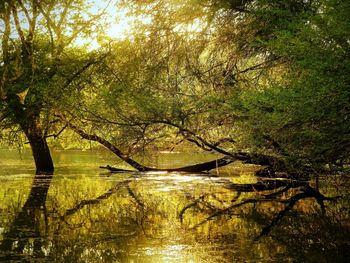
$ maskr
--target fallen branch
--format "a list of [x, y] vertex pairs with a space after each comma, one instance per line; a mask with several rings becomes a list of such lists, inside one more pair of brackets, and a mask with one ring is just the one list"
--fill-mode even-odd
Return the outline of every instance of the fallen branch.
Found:
[[[147, 167], [146, 166], [144, 170], [141, 171], [157, 171], [176, 172], [183, 172], [192, 173], [209, 171], [213, 169], [227, 165], [233, 162], [235, 160], [229, 157], [224, 157], [219, 159], [203, 163], [187, 166], [182, 167], [178, 168], [157, 168]], [[119, 169], [108, 165], [106, 166], [101, 166], [100, 168], [109, 170], [111, 172], [131, 172], [131, 170]]]
[[[124, 153], [114, 145], [105, 139], [97, 135], [93, 134], [89, 134], [82, 130], [72, 123], [68, 122], [67, 124], [69, 128], [70, 128], [78, 134], [84, 139], [95, 141], [101, 144], [112, 152], [128, 164], [137, 170], [142, 172], [151, 171], [186, 172], [192, 173], [199, 172], [207, 171], [223, 166], [227, 165], [233, 162], [235, 159], [227, 156], [219, 159], [199, 164], [176, 168], [165, 169], [149, 167], [143, 165], [130, 158], [127, 154]], [[108, 165], [100, 167], [101, 168], [109, 170], [111, 172], [130, 172], [130, 170], [126, 170], [113, 167]]]
[[[177, 128], [187, 137], [191, 136], [191, 140], [195, 141], [199, 144], [204, 146], [217, 152], [225, 155], [225, 157], [215, 160], [200, 164], [176, 168], [163, 169], [161, 168], [148, 167], [141, 164], [134, 160], [110, 142], [103, 138], [95, 134], [89, 134], [75, 125], [71, 121], [67, 121], [65, 117], [61, 115], [58, 115], [66, 122], [69, 127], [83, 138], [92, 141], [96, 141], [108, 149], [129, 165], [138, 171], [142, 172], [153, 171], [184, 172], [194, 173], [207, 171], [230, 164], [234, 161], [242, 161], [243, 163], [252, 164], [263, 166], [263, 168], [256, 172], [256, 175], [261, 176], [273, 177], [276, 172], [286, 172], [289, 176], [297, 178], [301, 177], [301, 174], [290, 171], [283, 159], [276, 157], [258, 153], [236, 152], [229, 152], [217, 146], [219, 145], [210, 143], [190, 130], [182, 128], [167, 121], [159, 121], [157, 122], [169, 125]], [[112, 167], [108, 165], [100, 167], [111, 172], [129, 172], [131, 171]]]
[[146, 171], [153, 170], [150, 168], [142, 165], [137, 162], [129, 157], [128, 155], [124, 153], [110, 142], [94, 134], [89, 134], [84, 131], [73, 124], [68, 122], [69, 123], [67, 123], [69, 127], [83, 138], [91, 141], [95, 141], [101, 144], [112, 152], [116, 155], [121, 159], [134, 168], [139, 171]]
[[114, 173], [121, 172], [135, 172], [132, 170], [122, 169], [113, 167], [109, 165], [105, 166], [101, 166], [98, 168], [105, 169], [106, 169], [110, 171], [111, 172], [116, 172]]

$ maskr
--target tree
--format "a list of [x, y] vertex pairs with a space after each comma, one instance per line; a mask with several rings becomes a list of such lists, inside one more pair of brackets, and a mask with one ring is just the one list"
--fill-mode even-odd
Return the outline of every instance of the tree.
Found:
[[[179, 129], [184, 137], [195, 142], [200, 146], [229, 154], [234, 150], [256, 153], [256, 156], [268, 154], [285, 162], [284, 169], [310, 172], [310, 167], [321, 170], [325, 164], [340, 164], [348, 159], [349, 154], [348, 117], [348, 105], [349, 62], [347, 54], [349, 50], [349, 26], [347, 14], [349, 10], [349, 4], [336, 1], [278, 1], [270, 0], [248, 1], [192, 1], [148, 1], [146, 5], [139, 2], [134, 2], [138, 9], [151, 18], [152, 22], [147, 32], [152, 36], [152, 29], [156, 28], [166, 36], [166, 32], [173, 31], [183, 20], [188, 24], [198, 19], [204, 25], [202, 33], [209, 35], [204, 48], [198, 49], [198, 56], [192, 58], [191, 63], [184, 63], [185, 73], [193, 77], [189, 82], [181, 82], [187, 88], [191, 86], [204, 92], [193, 100], [203, 107], [191, 107], [191, 118], [182, 109], [171, 107], [187, 117], [181, 121], [173, 116], [162, 119], [161, 123], [166, 124]], [[224, 131], [229, 134], [229, 144], [223, 148], [215, 147], [220, 135], [210, 136], [208, 132], [217, 130], [225, 122]], [[165, 24], [166, 19], [160, 14], [166, 14], [176, 18]], [[158, 103], [154, 112], [164, 109], [165, 103]], [[192, 105], [186, 101], [185, 107]], [[213, 136], [217, 141], [211, 141]], [[206, 124], [205, 119], [211, 120]], [[214, 62], [220, 62], [215, 66]]]
[[[85, 139], [97, 141], [109, 149], [119, 157], [138, 170], [150, 169], [135, 162], [129, 157], [150, 145], [154, 146], [157, 142], [175, 144], [187, 140], [206, 150], [213, 150], [231, 157], [231, 160], [240, 160], [251, 163], [271, 164], [267, 157], [238, 152], [242, 149], [231, 147], [235, 142], [229, 134], [234, 132], [233, 123], [236, 117], [229, 110], [229, 105], [225, 100], [236, 93], [237, 89], [226, 88], [230, 84], [237, 86], [244, 84], [249, 79], [251, 72], [265, 68], [265, 61], [254, 64], [240, 55], [235, 54], [236, 49], [232, 50], [233, 45], [230, 41], [222, 47], [217, 45], [224, 40], [219, 33], [220, 27], [192, 29], [193, 24], [184, 19], [165, 2], [160, 2], [149, 14], [152, 18], [152, 23], [138, 24], [132, 39], [114, 42], [111, 48], [111, 54], [101, 66], [100, 74], [90, 78], [90, 91], [82, 97], [74, 112], [68, 112], [64, 118], [69, 126]], [[86, 127], [91, 127], [95, 132], [88, 132]], [[216, 24], [222, 25], [224, 21], [217, 21]], [[229, 144], [221, 149], [223, 143]], [[273, 61], [266, 61], [267, 65]], [[93, 99], [89, 94], [94, 94]], [[74, 121], [69, 121], [72, 117]]]
[[350, 97], [348, 92], [350, 71], [350, 63], [348, 54], [350, 49], [349, 41], [350, 33], [348, 14], [350, 10], [350, 3], [327, 0], [325, 1], [257, 1], [257, 5], [251, 9], [252, 26], [261, 25], [259, 32], [255, 34], [250, 45], [265, 51], [271, 56], [279, 57], [283, 63], [271, 70], [270, 76], [256, 88], [244, 91], [239, 98], [232, 98], [233, 109], [240, 112], [246, 116], [247, 120], [242, 122], [242, 129], [248, 130], [246, 140], [251, 147], [267, 150], [271, 150], [287, 159], [289, 164], [297, 169], [302, 165], [310, 165], [316, 169], [322, 168], [325, 164], [339, 165], [349, 160], [350, 138], [347, 132], [350, 127], [348, 102]]
[[15, 125], [24, 133], [30, 144], [35, 162], [37, 173], [48, 173], [53, 172], [54, 168], [48, 145], [46, 139], [55, 128], [53, 116], [55, 107], [74, 93], [72, 85], [88, 68], [97, 63], [97, 54], [93, 52], [88, 53], [82, 48], [77, 48], [76, 41], [81, 37], [91, 36], [93, 31], [98, 32], [100, 19], [104, 12], [90, 15], [85, 1], [78, 0], [54, 1], [23, 0], [19, 1], [5, 0], [0, 3], [0, 23], [4, 30], [0, 32], [2, 41], [0, 71], [1, 78], [0, 85], [0, 121], [8, 126]]

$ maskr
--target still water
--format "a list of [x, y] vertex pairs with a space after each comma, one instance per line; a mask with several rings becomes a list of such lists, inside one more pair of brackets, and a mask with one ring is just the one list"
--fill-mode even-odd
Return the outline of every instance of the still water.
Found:
[[[98, 166], [109, 164], [125, 168], [111, 153], [100, 151], [57, 151], [53, 153], [56, 166], [55, 175], [51, 178], [35, 177], [30, 153], [25, 152], [20, 155], [17, 151], [0, 150], [0, 262], [184, 262], [348, 262], [350, 255], [350, 180], [346, 177], [333, 176], [325, 178], [321, 176], [319, 181], [302, 182], [257, 178], [252, 175], [253, 167], [234, 163], [227, 168], [215, 171], [211, 174], [145, 173], [129, 173], [107, 174]], [[139, 161], [161, 167], [173, 168], [215, 159], [214, 155], [202, 154], [158, 153]]]

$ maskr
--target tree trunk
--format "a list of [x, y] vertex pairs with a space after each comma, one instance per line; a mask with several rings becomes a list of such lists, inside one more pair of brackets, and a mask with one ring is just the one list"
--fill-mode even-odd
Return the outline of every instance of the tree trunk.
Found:
[[[18, 94], [11, 93], [13, 94], [8, 94], [7, 103], [11, 105], [10, 108], [12, 109], [13, 113], [14, 122], [19, 124], [22, 130], [25, 134], [30, 144], [35, 163], [37, 175], [43, 174], [44, 175], [53, 175], [54, 167], [50, 152], [42, 126], [40, 124], [40, 111], [37, 109], [32, 109], [24, 104], [24, 101], [21, 101]], [[40, 106], [37, 107], [40, 109]]]
[[[219, 148], [216, 146], [207, 142], [203, 139], [197, 136], [196, 137], [202, 144], [226, 156], [222, 158], [204, 163], [188, 166], [177, 168], [172, 168], [168, 169], [148, 167], [141, 164], [132, 159], [111, 143], [103, 138], [95, 134], [89, 134], [84, 131], [72, 123], [67, 122], [67, 126], [71, 128], [75, 132], [85, 139], [98, 142], [111, 151], [124, 161], [137, 170], [143, 172], [149, 171], [188, 172], [193, 173], [207, 171], [229, 164], [235, 161], [240, 161], [244, 163], [259, 165], [263, 167], [255, 173], [257, 176], [274, 177], [276, 172], [280, 172], [287, 173], [288, 177], [294, 178], [296, 179], [301, 178], [305, 179], [308, 178], [310, 171], [304, 175], [304, 174], [291, 171], [288, 168], [284, 160], [279, 158], [258, 153], [236, 152], [228, 152]], [[126, 170], [112, 167], [108, 165], [106, 166], [102, 166], [99, 168], [107, 169], [112, 172], [125, 172], [129, 170]], [[64, 120], [65, 120], [65, 116], [59, 116]], [[191, 135], [195, 135], [192, 131]]]
[[34, 159], [36, 168], [36, 173], [37, 175], [42, 174], [52, 174], [54, 170], [54, 167], [52, 159], [48, 145], [46, 140], [42, 135], [35, 132], [27, 131], [25, 132], [29, 141]]
[[[197, 173], [208, 171], [227, 165], [233, 162], [235, 160], [227, 156], [222, 158], [210, 161], [203, 163], [176, 168], [159, 168], [147, 167], [143, 166], [143, 170], [140, 170], [146, 172], [153, 171], [157, 171], [176, 172]], [[130, 172], [130, 170], [126, 170], [113, 167], [112, 167], [108, 165], [106, 166], [100, 166], [100, 168], [106, 169], [110, 171], [111, 172]]]
[[[177, 168], [173, 168], [169, 169], [148, 167], [141, 164], [132, 159], [111, 143], [108, 141], [94, 134], [89, 134], [84, 131], [73, 124], [68, 122], [67, 124], [69, 127], [83, 138], [89, 140], [98, 142], [105, 147], [111, 151], [120, 158], [131, 166], [137, 170], [142, 172], [153, 171], [166, 171], [170, 172], [174, 171], [181, 172], [199, 172], [208, 171], [212, 169], [226, 165], [234, 161], [234, 159], [227, 156], [220, 159], [215, 160], [199, 164], [193, 165]], [[107, 169], [112, 172], [119, 172], [128, 171], [121, 169], [112, 167], [108, 165], [105, 167], [101, 167], [99, 168]]]

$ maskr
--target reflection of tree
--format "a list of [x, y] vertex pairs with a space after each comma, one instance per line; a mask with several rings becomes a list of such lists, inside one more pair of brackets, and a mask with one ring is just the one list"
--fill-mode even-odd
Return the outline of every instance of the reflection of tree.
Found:
[[[298, 201], [308, 198], [315, 201], [321, 212], [324, 207], [324, 201], [331, 200], [305, 182], [298, 182], [283, 180], [265, 180], [250, 184], [236, 184], [224, 178], [209, 179], [199, 186], [197, 179], [190, 182], [184, 181], [180, 187], [177, 181], [172, 186], [176, 186], [173, 190], [161, 192], [158, 187], [168, 187], [168, 181], [159, 178], [142, 180], [142, 176], [134, 175], [92, 192], [95, 197], [82, 199], [77, 195], [68, 193], [76, 191], [73, 185], [71, 189], [64, 185], [64, 199], [56, 199], [57, 203], [51, 203], [52, 193], [47, 199], [47, 213], [45, 203], [51, 178], [44, 180], [36, 176], [27, 201], [9, 229], [4, 235], [0, 248], [4, 255], [0, 259], [9, 260], [25, 260], [17, 255], [26, 255], [28, 259], [48, 257], [60, 261], [85, 261], [98, 262], [93, 253], [107, 261], [124, 260], [134, 248], [132, 244], [140, 242], [163, 244], [175, 236], [184, 242], [188, 242], [203, 235], [207, 238], [219, 238], [220, 242], [231, 242], [234, 235], [242, 234], [239, 238], [245, 242], [242, 246], [246, 246], [256, 236], [262, 246], [290, 220], [294, 220], [294, 224], [303, 217], [302, 211], [296, 220], [289, 216], [291, 211], [300, 212], [296, 209]], [[314, 217], [311, 221], [318, 227]], [[277, 210], [269, 210], [270, 206]], [[258, 239], [266, 235], [266, 239]], [[223, 239], [227, 233], [227, 240]], [[90, 194], [84, 192], [84, 196]], [[308, 203], [306, 209], [310, 208]]]
[[123, 181], [118, 183], [104, 193], [98, 196], [97, 198], [91, 199], [82, 200], [76, 205], [72, 208], [68, 209], [61, 217], [61, 219], [65, 219], [65, 218], [75, 214], [77, 212], [85, 207], [89, 205], [93, 205], [98, 204], [102, 201], [107, 199], [110, 197], [119, 190], [120, 190], [121, 187], [126, 186], [132, 181], [128, 180], [125, 180]]
[[42, 257], [44, 256], [42, 248], [43, 244], [42, 234], [40, 228], [43, 224], [47, 227], [47, 216], [45, 203], [46, 199], [52, 176], [46, 175], [47, 176], [36, 175], [33, 182], [29, 196], [22, 208], [21, 212], [16, 217], [9, 230], [4, 234], [3, 239], [0, 245], [0, 251], [4, 252], [3, 260], [19, 260], [24, 250], [32, 251], [32, 255], [36, 257]]
[[52, 243], [46, 246], [49, 229], [49, 222], [52, 228], [56, 229], [55, 234], [59, 234], [58, 231], [62, 230], [60, 224], [63, 223], [67, 226], [67, 220], [87, 206], [96, 205], [109, 198], [123, 188], [126, 188], [130, 196], [142, 207], [142, 203], [138, 200], [136, 196], [128, 185], [132, 180], [128, 179], [119, 182], [102, 194], [92, 199], [87, 199], [79, 201], [75, 206], [67, 210], [59, 217], [52, 216], [48, 219], [48, 214], [46, 208], [46, 200], [52, 177], [51, 175], [36, 175], [35, 177], [28, 197], [20, 212], [16, 216], [9, 230], [4, 233], [2, 241], [0, 245], [0, 260], [10, 261], [11, 260], [27, 260], [24, 255], [38, 259], [46, 257], [50, 253], [58, 253], [51, 250], [58, 244]]
[[[226, 215], [241, 215], [236, 209], [248, 204], [254, 204], [266, 202], [278, 202], [282, 204], [286, 204], [284, 208], [276, 215], [268, 225], [263, 228], [257, 239], [261, 238], [263, 236], [268, 235], [272, 228], [277, 225], [288, 212], [295, 206], [298, 201], [308, 198], [314, 198], [320, 207], [323, 213], [325, 212], [325, 206], [324, 201], [332, 200], [336, 198], [327, 197], [322, 194], [316, 189], [312, 188], [307, 182], [299, 181], [290, 181], [289, 180], [283, 181], [275, 180], [271, 181], [268, 181], [251, 184], [235, 184], [228, 182], [226, 188], [236, 191], [238, 196], [231, 201], [233, 204], [223, 209], [217, 208], [207, 201], [205, 197], [213, 197], [212, 194], [203, 195], [196, 199], [191, 203], [185, 206], [179, 213], [180, 221], [183, 223], [186, 211], [190, 209], [196, 209], [202, 212], [206, 210], [210, 214], [198, 223], [190, 227], [191, 230], [219, 217]], [[287, 199], [282, 199], [281, 196], [291, 189], [297, 189], [300, 191]], [[257, 197], [239, 200], [240, 193], [256, 193]], [[268, 193], [266, 195], [266, 191], [273, 191]]]

